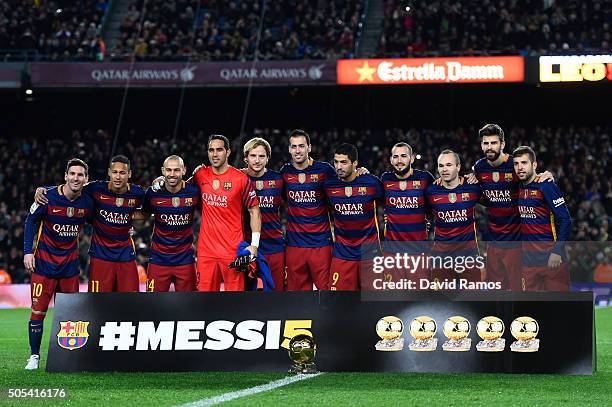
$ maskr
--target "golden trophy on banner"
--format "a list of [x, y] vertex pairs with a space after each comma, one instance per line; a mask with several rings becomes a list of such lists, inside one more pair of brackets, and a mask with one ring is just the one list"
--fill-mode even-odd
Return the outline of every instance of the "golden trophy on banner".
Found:
[[488, 316], [482, 318], [477, 324], [477, 333], [483, 340], [477, 343], [477, 351], [488, 352], [500, 352], [504, 350], [505, 346], [505, 340], [502, 336], [505, 330], [505, 326], [503, 322], [500, 318], [493, 316]]
[[460, 316], [450, 316], [445, 322], [443, 326], [443, 331], [448, 340], [442, 344], [443, 351], [456, 352], [460, 352], [469, 351], [471, 347], [471, 339], [468, 337], [471, 330], [470, 322], [464, 317]]
[[289, 356], [293, 362], [293, 364], [289, 370], [289, 373], [302, 374], [311, 374], [318, 373], [314, 360], [316, 352], [316, 344], [312, 336], [301, 334], [293, 337], [290, 341], [288, 351]]
[[381, 340], [376, 343], [375, 348], [378, 351], [399, 351], [403, 349], [404, 343], [404, 339], [401, 337], [404, 329], [404, 325], [401, 319], [395, 316], [385, 316], [378, 321], [376, 325], [376, 332], [381, 339]]
[[539, 349], [539, 339], [535, 339], [539, 331], [539, 324], [535, 319], [526, 316], [516, 318], [511, 324], [510, 330], [513, 337], [517, 340], [511, 344], [511, 351], [516, 352], [537, 352]]
[[437, 347], [437, 338], [434, 338], [437, 328], [435, 320], [428, 316], [419, 316], [412, 320], [409, 327], [409, 331], [415, 340], [409, 344], [409, 349], [412, 351], [435, 351]]

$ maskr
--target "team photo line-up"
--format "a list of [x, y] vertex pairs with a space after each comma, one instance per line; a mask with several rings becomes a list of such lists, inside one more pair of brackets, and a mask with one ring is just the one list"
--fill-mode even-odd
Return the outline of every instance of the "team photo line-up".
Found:
[[[474, 208], [479, 202], [487, 208], [488, 224], [486, 277], [479, 266], [463, 271], [460, 277], [473, 281], [494, 281], [501, 290], [569, 291], [569, 273], [563, 245], [569, 235], [571, 219], [562, 194], [549, 171], [538, 175], [535, 152], [528, 146], [517, 147], [511, 155], [504, 152], [505, 134], [499, 125], [487, 124], [478, 131], [484, 157], [476, 162], [470, 175], [460, 176], [460, 157], [450, 149], [441, 151], [437, 160], [438, 179], [428, 172], [412, 168], [416, 156], [408, 143], [400, 142], [391, 147], [390, 162], [393, 169], [378, 178], [359, 166], [356, 146], [345, 143], [334, 148], [333, 164], [310, 159], [311, 141], [307, 131], [295, 130], [288, 135], [291, 160], [277, 172], [266, 167], [272, 151], [268, 141], [257, 137], [246, 142], [243, 149], [246, 168], [241, 170], [229, 165], [230, 143], [225, 136], [214, 134], [208, 138], [207, 150], [210, 166], [200, 165], [188, 180], [182, 157], [170, 155], [163, 162], [162, 173], [147, 190], [130, 182], [130, 160], [121, 154], [111, 158], [108, 169], [109, 181], [88, 181], [88, 165], [78, 157], [67, 161], [63, 186], [39, 187], [25, 223], [24, 244], [24, 266], [31, 275], [32, 310], [29, 325], [31, 356], [26, 369], [38, 368], [43, 319], [55, 292], [70, 293], [79, 292], [78, 238], [86, 222], [92, 223], [88, 288], [90, 292], [139, 292], [135, 247], [130, 234], [134, 220], [154, 218], [145, 291], [168, 291], [173, 283], [176, 291], [221, 291], [242, 291], [260, 283], [266, 291], [330, 290], [359, 290], [365, 283], [359, 279], [364, 247], [375, 247], [382, 253], [376, 208], [384, 208], [384, 254], [399, 252], [405, 243], [427, 241], [430, 221], [435, 225], [432, 252], [470, 255], [478, 252]], [[457, 279], [456, 271], [419, 268], [412, 278]], [[194, 252], [194, 214], [200, 204], [202, 217], [197, 246]], [[282, 205], [286, 208], [285, 234], [279, 210]], [[384, 280], [393, 280], [392, 272]]]

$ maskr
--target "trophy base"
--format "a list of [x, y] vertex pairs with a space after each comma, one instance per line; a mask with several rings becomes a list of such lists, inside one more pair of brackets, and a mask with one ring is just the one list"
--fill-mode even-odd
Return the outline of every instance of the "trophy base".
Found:
[[375, 348], [378, 351], [401, 351], [404, 346], [404, 338], [395, 338], [397, 339], [385, 340], [381, 340], [376, 343]]
[[423, 340], [416, 339], [410, 343], [409, 348], [411, 351], [424, 352], [435, 351], [437, 347], [437, 343], [438, 339], [436, 338], [432, 338]]
[[319, 373], [314, 363], [308, 363], [301, 365], [296, 363], [292, 365], [288, 372], [290, 373], [297, 374], [314, 374]]
[[444, 351], [453, 352], [465, 352], [471, 349], [471, 338], [464, 338], [459, 340], [454, 340], [450, 339], [443, 344], [442, 347]]
[[516, 352], [521, 352], [525, 353], [530, 352], [537, 352], [539, 349], [539, 339], [532, 339], [530, 340], [517, 340], [511, 344], [511, 351]]
[[485, 340], [478, 342], [477, 347], [477, 351], [486, 352], [499, 352], [504, 351], [505, 347], [505, 339], [503, 338], [492, 340]]

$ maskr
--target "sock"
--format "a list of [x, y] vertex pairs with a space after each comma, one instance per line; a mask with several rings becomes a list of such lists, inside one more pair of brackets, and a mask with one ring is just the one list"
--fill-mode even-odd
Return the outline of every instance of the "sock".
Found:
[[40, 355], [40, 348], [42, 340], [43, 330], [43, 321], [37, 320], [30, 320], [28, 326], [30, 349], [31, 347], [31, 354]]

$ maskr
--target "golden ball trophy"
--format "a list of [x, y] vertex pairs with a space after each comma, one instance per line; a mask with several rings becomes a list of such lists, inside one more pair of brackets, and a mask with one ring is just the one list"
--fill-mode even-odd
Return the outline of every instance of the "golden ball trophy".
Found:
[[500, 352], [504, 350], [505, 346], [505, 340], [502, 336], [505, 330], [505, 326], [503, 322], [500, 318], [493, 316], [488, 316], [481, 318], [477, 324], [477, 333], [483, 340], [477, 343], [477, 351], [488, 352]]
[[535, 339], [539, 331], [539, 324], [535, 319], [526, 316], [516, 318], [511, 324], [510, 330], [513, 337], [517, 340], [511, 344], [511, 351], [516, 352], [537, 352], [539, 349], [539, 339]]
[[403, 332], [404, 326], [403, 321], [399, 318], [395, 316], [386, 316], [378, 320], [376, 327], [376, 332], [381, 339], [381, 340], [376, 343], [375, 348], [378, 351], [402, 351], [404, 344], [404, 339], [401, 337]]
[[409, 331], [415, 340], [409, 344], [409, 349], [412, 351], [426, 352], [427, 351], [435, 351], [437, 347], [437, 338], [434, 338], [437, 328], [435, 320], [428, 316], [419, 316], [412, 320], [409, 326]]
[[471, 347], [471, 339], [468, 337], [471, 330], [470, 322], [464, 317], [460, 316], [450, 316], [445, 322], [443, 326], [444, 335], [449, 339], [443, 343], [442, 347], [444, 351], [455, 352], [462, 352], [469, 351]]
[[293, 362], [293, 364], [289, 370], [289, 373], [300, 374], [311, 374], [318, 373], [314, 360], [316, 352], [316, 344], [312, 336], [301, 334], [295, 336], [290, 340], [288, 352], [290, 358]]

